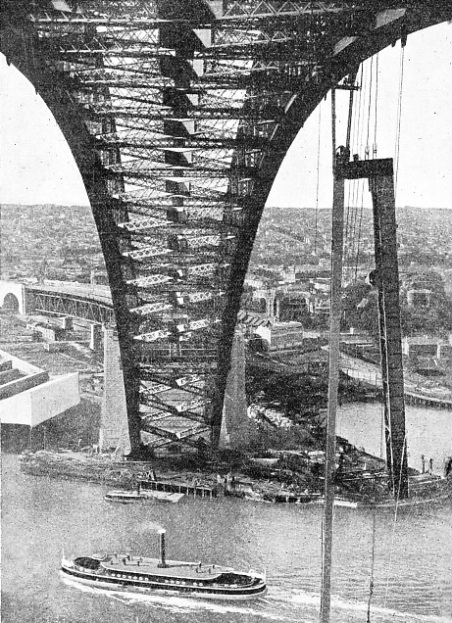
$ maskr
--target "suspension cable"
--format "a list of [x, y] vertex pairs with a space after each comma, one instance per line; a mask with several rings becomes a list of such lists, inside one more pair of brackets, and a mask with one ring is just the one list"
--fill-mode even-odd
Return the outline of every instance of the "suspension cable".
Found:
[[[407, 436], [405, 431], [402, 455], [401, 460], [400, 469], [398, 477], [397, 489], [394, 491], [395, 495], [395, 505], [391, 539], [390, 554], [388, 569], [387, 573], [386, 582], [384, 602], [384, 606], [386, 606], [387, 597], [389, 588], [389, 572], [391, 568], [393, 555], [395, 536], [395, 530], [397, 521], [400, 496], [400, 492], [402, 480], [403, 466], [405, 458], [405, 454], [407, 446]], [[392, 463], [392, 459], [391, 457], [391, 465]]]
[[377, 52], [376, 59], [375, 82], [374, 114], [374, 131], [373, 146], [372, 150], [373, 158], [377, 157], [378, 144], [377, 140], [378, 118], [378, 109], [379, 87], [379, 55]]
[[[353, 258], [355, 254], [355, 244], [356, 224], [359, 201], [359, 195], [363, 196], [363, 180], [356, 180], [354, 187], [353, 206], [351, 223], [349, 232], [350, 234], [350, 242], [348, 246], [348, 265], [350, 280], [352, 279], [353, 271]], [[362, 84], [363, 94], [361, 98], [359, 112], [357, 128], [357, 141], [358, 139], [357, 149], [358, 153], [363, 140], [366, 105], [366, 94], [369, 88], [370, 80], [368, 64], [363, 65], [363, 79]]]
[[375, 562], [375, 555], [376, 533], [376, 505], [373, 510], [372, 533], [371, 559], [371, 566], [369, 588], [368, 608], [367, 613], [367, 623], [371, 623], [371, 603], [373, 595], [374, 589]]
[[366, 137], [366, 159], [368, 159], [370, 154], [370, 148], [369, 144], [370, 130], [371, 112], [372, 106], [372, 92], [373, 80], [374, 60], [373, 56], [370, 61], [370, 66], [369, 89], [369, 93], [368, 97], [369, 97], [368, 103]]
[[397, 108], [396, 134], [395, 155], [394, 190], [395, 198], [397, 195], [397, 187], [399, 167], [400, 146], [401, 128], [402, 99], [403, 93], [404, 65], [405, 49], [406, 48], [402, 47], [400, 56], [399, 73], [398, 101]]
[[[351, 139], [354, 134], [356, 126], [356, 115], [353, 115], [354, 91], [352, 87], [350, 92], [348, 118], [347, 129], [346, 148], [351, 152]], [[348, 185], [345, 227], [345, 237], [346, 244], [344, 248], [345, 252], [344, 264], [344, 268], [347, 272], [348, 265], [349, 249], [347, 244], [349, 228], [351, 203], [352, 184], [349, 180]], [[350, 80], [351, 87], [355, 86], [357, 71], [352, 74], [352, 80]], [[359, 89], [359, 97], [361, 97], [361, 89]], [[352, 131], [352, 125], [353, 127], [353, 134]]]
[[319, 105], [318, 124], [318, 131], [317, 154], [317, 168], [316, 189], [315, 212], [315, 227], [314, 250], [314, 256], [317, 252], [318, 228], [318, 219], [319, 199], [320, 177], [320, 163], [321, 141], [321, 128], [322, 108], [322, 104]]
[[336, 149], [336, 90], [333, 88], [331, 92], [331, 105], [332, 127], [332, 151], [333, 173], [335, 173]]
[[[349, 243], [351, 227], [351, 223], [354, 207], [356, 200], [356, 195], [358, 184], [358, 180], [354, 180], [348, 183], [348, 195], [346, 221], [345, 239], [347, 243], [345, 247], [346, 254], [344, 264], [347, 271], [350, 272], [350, 243]], [[358, 102], [357, 106], [358, 110], [358, 114], [353, 116], [353, 127], [352, 136], [353, 136], [352, 145], [354, 142], [357, 153], [359, 150], [359, 138], [363, 97], [363, 92], [365, 79], [364, 70], [364, 64], [361, 64], [360, 71], [360, 76], [359, 80], [361, 87], [358, 93]]]
[[[376, 159], [377, 153], [377, 137], [378, 115], [378, 100], [379, 78], [379, 55], [372, 57], [370, 63], [370, 72], [368, 86], [367, 126], [366, 134], [365, 157], [367, 159], [371, 157]], [[360, 179], [361, 195], [357, 233], [356, 232], [356, 220], [358, 211], [356, 207], [353, 235], [353, 246], [356, 242], [356, 254], [354, 245], [351, 252], [354, 257], [355, 262], [354, 271], [354, 282], [357, 283], [359, 259], [360, 254], [364, 204], [364, 182]], [[370, 145], [371, 125], [372, 120], [373, 122], [373, 137], [372, 150]], [[372, 118], [372, 108], [373, 110], [373, 120]]]

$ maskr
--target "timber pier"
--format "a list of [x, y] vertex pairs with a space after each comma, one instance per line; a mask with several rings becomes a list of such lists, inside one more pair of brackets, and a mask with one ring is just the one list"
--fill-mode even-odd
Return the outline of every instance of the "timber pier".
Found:
[[452, 410], [452, 400], [448, 400], [444, 398], [437, 398], [432, 396], [428, 396], [411, 392], [406, 390], [405, 395], [406, 404], [437, 408], [441, 409]]
[[[448, 410], [452, 410], [452, 393], [445, 388], [441, 391], [428, 388], [421, 388], [413, 381], [406, 379], [404, 386], [404, 392], [405, 402], [410, 405], [421, 406]], [[375, 364], [341, 353], [340, 364], [342, 372], [351, 378], [356, 379], [373, 388], [382, 388], [382, 382], [381, 373]]]
[[217, 497], [218, 493], [217, 488], [208, 486], [201, 483], [197, 483], [189, 484], [185, 482], [179, 482], [174, 479], [166, 481], [167, 480], [156, 480], [146, 478], [137, 480], [142, 491], [154, 491], [185, 494], [193, 497], [210, 498]]

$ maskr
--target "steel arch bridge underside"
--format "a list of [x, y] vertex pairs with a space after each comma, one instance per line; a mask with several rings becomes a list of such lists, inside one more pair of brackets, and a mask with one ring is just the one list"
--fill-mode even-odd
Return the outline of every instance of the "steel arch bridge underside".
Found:
[[307, 2], [291, 0], [6, 0], [0, 50], [34, 85], [56, 118], [73, 152], [88, 193], [106, 261], [118, 329], [126, 391], [132, 452], [138, 452], [142, 443], [156, 445], [176, 439], [171, 426], [178, 419], [178, 440], [189, 442], [210, 431], [213, 449], [218, 445], [225, 387], [235, 326], [245, 274], [261, 214], [279, 166], [295, 136], [321, 99], [367, 57], [420, 29], [452, 18], [450, 2], [378, 0]]

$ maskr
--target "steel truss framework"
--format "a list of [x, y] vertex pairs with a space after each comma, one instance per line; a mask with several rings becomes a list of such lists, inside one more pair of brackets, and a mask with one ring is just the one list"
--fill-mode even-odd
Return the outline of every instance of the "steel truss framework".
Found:
[[[452, 18], [450, 3], [394, 0], [365, 0], [350, 2], [280, 0], [8, 0], [6, 7], [1, 49], [14, 64], [28, 76], [51, 109], [70, 144], [85, 183], [102, 244], [110, 280], [123, 361], [132, 448], [137, 451], [141, 443], [151, 444], [195, 438], [210, 429], [213, 448], [218, 444], [224, 391], [242, 286], [262, 210], [283, 157], [300, 128], [325, 94], [366, 58], [413, 31]], [[180, 431], [175, 438], [175, 417]]]
[[113, 307], [94, 300], [90, 300], [86, 298], [73, 296], [66, 294], [51, 293], [34, 289], [32, 293], [34, 310], [52, 314], [72, 316], [86, 319], [98, 324], [111, 325], [115, 322]]

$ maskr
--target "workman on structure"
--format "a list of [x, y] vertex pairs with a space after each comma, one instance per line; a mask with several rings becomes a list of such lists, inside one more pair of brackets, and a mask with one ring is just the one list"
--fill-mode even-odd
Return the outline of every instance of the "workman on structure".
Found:
[[445, 469], [445, 477], [447, 478], [450, 476], [452, 476], [452, 456], [451, 456], [446, 460]]

